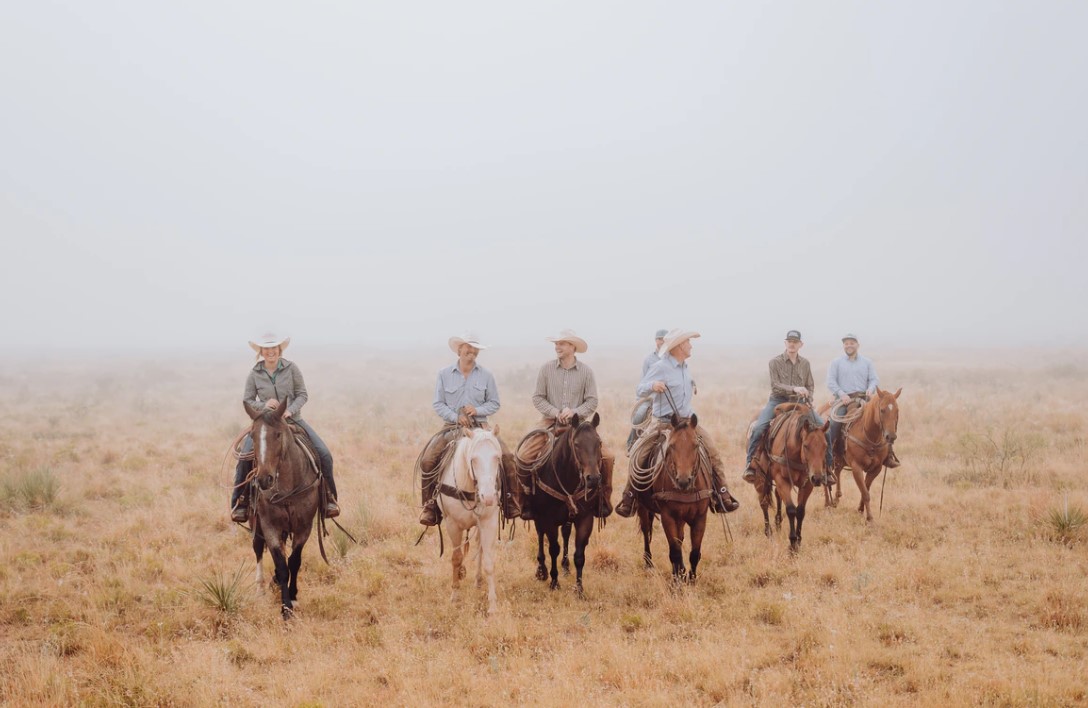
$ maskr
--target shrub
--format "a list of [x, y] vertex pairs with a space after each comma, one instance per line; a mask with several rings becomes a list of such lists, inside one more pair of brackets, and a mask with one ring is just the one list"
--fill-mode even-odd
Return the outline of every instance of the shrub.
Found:
[[1051, 539], [1067, 545], [1072, 545], [1082, 538], [1084, 530], [1088, 525], [1088, 514], [1080, 507], [1075, 505], [1071, 506], [1067, 497], [1061, 507], [1052, 509], [1043, 515], [1042, 520], [1048, 535]]
[[244, 562], [235, 572], [229, 575], [220, 572], [209, 578], [200, 578], [200, 587], [197, 591], [197, 596], [208, 605], [224, 613], [231, 614], [237, 613], [241, 609], [248, 597], [248, 589], [244, 580], [246, 573], [246, 565]]
[[60, 487], [60, 481], [50, 467], [40, 467], [33, 470], [5, 475], [0, 483], [0, 505], [12, 509], [20, 510], [24, 509], [41, 510], [55, 506]]

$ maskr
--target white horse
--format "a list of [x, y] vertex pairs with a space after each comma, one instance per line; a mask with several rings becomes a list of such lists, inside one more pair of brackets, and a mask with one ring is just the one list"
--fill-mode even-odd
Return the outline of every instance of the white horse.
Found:
[[499, 532], [499, 487], [502, 453], [496, 434], [484, 429], [466, 429], [464, 438], [459, 439], [451, 461], [440, 477], [438, 501], [446, 526], [446, 531], [452, 547], [452, 601], [457, 601], [460, 581], [467, 574], [463, 564], [469, 547], [468, 531], [474, 526], [478, 528], [479, 558], [477, 573], [477, 587], [481, 586], [485, 575], [488, 586], [488, 614], [495, 613], [497, 602], [494, 576], [495, 548]]

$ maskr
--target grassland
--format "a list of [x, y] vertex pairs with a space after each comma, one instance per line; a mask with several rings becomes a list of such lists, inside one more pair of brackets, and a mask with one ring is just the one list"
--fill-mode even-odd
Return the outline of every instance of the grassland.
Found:
[[[854, 510], [858, 490], [848, 483], [842, 507], [828, 510], [813, 497], [802, 554], [791, 558], [784, 533], [767, 540], [752, 490], [740, 482], [742, 428], [764, 399], [765, 357], [734, 358], [697, 347], [694, 360], [701, 422], [717, 437], [743, 509], [729, 516], [733, 540], [729, 543], [716, 516], [706, 539], [698, 586], [674, 589], [669, 582], [664, 541], [655, 538], [656, 570], [644, 571], [635, 520], [614, 518], [590, 543], [585, 600], [575, 598], [568, 578], [556, 593], [534, 579], [535, 540], [522, 526], [498, 554], [500, 613], [486, 618], [484, 592], [466, 592], [460, 605], [449, 603], [449, 558], [440, 558], [434, 531], [416, 548], [418, 500], [410, 479], [412, 460], [438, 422], [430, 408], [434, 371], [446, 359], [371, 354], [349, 359], [294, 351], [312, 392], [304, 417], [322, 434], [336, 456], [344, 524], [362, 540], [357, 546], [334, 534], [326, 567], [312, 542], [304, 554], [299, 616], [285, 626], [271, 590], [252, 587], [253, 561], [246, 532], [227, 521], [228, 444], [247, 421], [238, 403], [248, 359], [34, 360], [7, 366], [0, 386], [0, 701], [7, 705], [423, 705], [667, 705], [1072, 705], [1088, 702], [1088, 476], [1088, 374], [1078, 353], [904, 354], [877, 357], [885, 385], [903, 388], [899, 452], [905, 463], [886, 480], [882, 515], [868, 526]], [[490, 350], [480, 361], [497, 374], [504, 407], [495, 420], [513, 443], [537, 418], [528, 400], [544, 349], [512, 360]], [[619, 452], [641, 351], [585, 357], [599, 374], [603, 436]], [[820, 377], [831, 354], [811, 356]]]

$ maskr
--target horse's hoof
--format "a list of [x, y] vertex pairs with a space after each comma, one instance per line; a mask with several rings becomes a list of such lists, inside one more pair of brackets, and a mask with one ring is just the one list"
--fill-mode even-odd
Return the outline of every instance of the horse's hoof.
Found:
[[694, 586], [696, 583], [697, 577], [695, 573], [694, 572], [689, 576], [688, 580], [688, 584]]
[[578, 583], [575, 588], [575, 593], [579, 600], [585, 600], [586, 596], [582, 584]]
[[535, 576], [537, 580], [543, 581], [547, 580], [548, 576], [546, 569], [542, 567], [538, 567]]
[[467, 574], [466, 567], [462, 566], [458, 568], [457, 575], [459, 579], [464, 579]]
[[570, 563], [567, 558], [563, 558], [561, 564], [562, 568], [564, 572], [569, 574], [570, 570]]
[[767, 525], [764, 530], [765, 536], [769, 538], [773, 535], [771, 527]]
[[559, 587], [559, 583], [557, 579], [556, 579], [551, 582], [550, 587], [551, 590], [558, 590], [560, 586]]
[[652, 569], [655, 567], [651, 557], [647, 556], [644, 556], [644, 565], [647, 570]]
[[285, 620], [290, 620], [294, 616], [294, 612], [292, 608], [286, 605], [282, 605], [281, 610], [282, 618]]

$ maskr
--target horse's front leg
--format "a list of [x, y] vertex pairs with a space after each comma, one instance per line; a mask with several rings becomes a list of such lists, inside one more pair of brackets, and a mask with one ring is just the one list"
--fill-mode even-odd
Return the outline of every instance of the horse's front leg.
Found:
[[651, 546], [653, 527], [654, 514], [643, 505], [640, 504], [637, 512], [639, 517], [640, 529], [644, 538], [644, 554], [643, 558], [646, 569], [654, 568], [652, 557]]
[[289, 571], [284, 544], [281, 542], [269, 544], [269, 552], [273, 559], [275, 583], [279, 586], [281, 597], [281, 614], [286, 621], [292, 614], [289, 585]]
[[802, 542], [802, 529], [803, 523], [806, 513], [806, 507], [807, 501], [813, 490], [812, 482], [806, 481], [800, 488], [798, 493], [797, 516], [797, 529], [796, 548], [793, 550], [799, 550]]
[[576, 545], [574, 557], [574, 562], [576, 570], [576, 592], [578, 596], [584, 598], [583, 577], [583, 571], [586, 556], [585, 551], [592, 533], [594, 521], [596, 517], [589, 513], [581, 517], [577, 521]]
[[255, 586], [259, 589], [263, 584], [263, 570], [262, 561], [265, 544], [264, 538], [259, 527], [259, 521], [255, 521], [252, 536], [252, 547], [256, 557], [255, 578]]
[[451, 557], [451, 602], [457, 602], [460, 584], [466, 573], [464, 566], [465, 548], [463, 543], [465, 532], [447, 516], [446, 521], [447, 534], [452, 548]]
[[696, 582], [697, 574], [697, 567], [701, 559], [701, 544], [705, 533], [707, 522], [707, 508], [702, 508], [690, 525], [691, 531], [691, 550], [689, 555], [690, 567], [691, 565], [689, 581], [692, 585]]
[[[487, 584], [488, 614], [494, 614], [497, 609], [497, 598], [494, 573], [495, 565], [495, 550], [498, 537], [498, 516], [494, 515], [481, 521], [478, 526], [480, 547], [479, 552], [480, 560], [478, 574], [481, 570]], [[481, 583], [479, 574], [476, 582]]]
[[683, 562], [682, 548], [683, 536], [683, 526], [676, 517], [674, 510], [666, 508], [663, 504], [661, 515], [663, 531], [669, 545], [669, 556], [672, 567], [674, 581], [683, 581], [686, 577], [686, 569]]
[[866, 515], [868, 521], [872, 520], [869, 510], [869, 495], [868, 488], [865, 482], [865, 475], [864, 471], [865, 467], [855, 460], [851, 462], [852, 474], [860, 493], [861, 497], [857, 511]]
[[771, 494], [764, 484], [759, 484], [756, 489], [759, 500], [760, 507], [764, 517], [765, 526], [764, 529], [765, 536], [769, 538], [773, 535], [770, 523], [769, 510], [771, 503]]
[[538, 542], [538, 551], [537, 560], [538, 564], [535, 577], [541, 581], [546, 580], [548, 575], [545, 563], [544, 546], [544, 531], [540, 520], [535, 520], [535, 525], [537, 530]]
[[871, 498], [871, 487], [876, 478], [879, 477], [883, 469], [882, 464], [878, 464], [875, 470], [867, 472], [865, 478], [865, 485], [867, 494], [866, 505], [866, 520], [870, 522], [874, 520], [871, 514], [871, 506], [870, 502]]
[[570, 562], [568, 558], [568, 547], [572, 529], [572, 523], [568, 521], [562, 524], [562, 566], [565, 573], [569, 574], [570, 566]]
[[558, 524], [549, 528], [547, 532], [549, 547], [549, 553], [551, 560], [551, 565], [550, 574], [551, 580], [550, 589], [555, 590], [559, 588], [558, 575], [558, 560], [560, 552], [559, 531]]
[[786, 506], [786, 511], [789, 521], [789, 531], [790, 549], [794, 552], [798, 550], [797, 511], [797, 507], [793, 500], [793, 491], [792, 484], [788, 481], [784, 481], [778, 485], [779, 494]]

